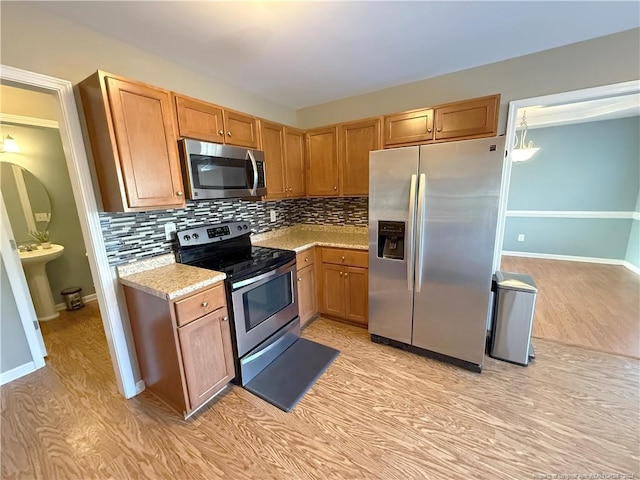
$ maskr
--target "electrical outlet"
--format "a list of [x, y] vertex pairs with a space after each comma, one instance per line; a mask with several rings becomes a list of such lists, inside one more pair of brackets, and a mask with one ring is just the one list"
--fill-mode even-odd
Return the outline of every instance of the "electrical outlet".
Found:
[[270, 210], [270, 221], [272, 222], [276, 222], [277, 219], [276, 212], [275, 210]]
[[177, 231], [176, 230], [176, 224], [172, 222], [169, 222], [164, 224], [165, 236], [166, 240], [172, 240], [173, 238], [172, 233]]
[[517, 241], [520, 242], [524, 242], [525, 240], [525, 235], [523, 234], [519, 234], [517, 238]]

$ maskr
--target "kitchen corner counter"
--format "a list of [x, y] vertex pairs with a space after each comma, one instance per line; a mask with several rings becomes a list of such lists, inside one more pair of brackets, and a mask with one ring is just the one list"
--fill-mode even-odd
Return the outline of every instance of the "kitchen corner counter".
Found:
[[366, 227], [352, 227], [305, 225], [297, 225], [297, 226], [285, 228], [262, 234], [252, 235], [252, 243], [255, 245], [289, 250], [293, 250], [298, 253], [312, 247], [317, 246], [343, 248], [363, 250], [368, 250], [368, 232]]
[[174, 257], [170, 255], [164, 255], [155, 259], [145, 260], [118, 267], [119, 280], [121, 284], [137, 289], [166, 300], [172, 300], [223, 281], [226, 277], [224, 273], [177, 263], [166, 257]]

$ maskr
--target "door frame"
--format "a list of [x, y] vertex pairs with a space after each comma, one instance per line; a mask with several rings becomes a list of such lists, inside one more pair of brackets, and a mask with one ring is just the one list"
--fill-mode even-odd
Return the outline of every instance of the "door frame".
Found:
[[516, 136], [516, 129], [518, 124], [517, 113], [519, 109], [528, 107], [557, 105], [635, 93], [640, 93], [640, 80], [619, 83], [554, 94], [511, 101], [509, 105], [506, 133], [506, 155], [504, 161], [499, 202], [498, 223], [494, 253], [493, 270], [497, 272], [500, 268], [506, 221], [507, 204], [510, 185], [512, 164], [510, 158]]
[[[72, 85], [69, 81], [48, 76], [0, 64], [0, 78], [3, 84], [20, 88], [24, 88], [54, 95], [57, 104], [59, 129], [75, 202], [91, 272], [94, 282], [102, 320], [114, 371], [118, 391], [126, 398], [131, 398], [142, 390], [143, 386], [136, 383], [140, 378], [133, 347], [129, 342], [119, 305], [117, 276], [108, 261], [99, 218], [99, 208], [86, 152]], [[24, 325], [27, 338], [36, 333], [33, 323], [28, 322]], [[19, 258], [17, 252], [13, 254]]]

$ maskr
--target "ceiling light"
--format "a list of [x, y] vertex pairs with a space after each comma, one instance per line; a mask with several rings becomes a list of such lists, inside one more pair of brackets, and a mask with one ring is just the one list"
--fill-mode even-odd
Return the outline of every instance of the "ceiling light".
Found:
[[19, 153], [20, 151], [19, 147], [16, 141], [11, 136], [7, 134], [0, 143], [0, 152], [5, 153]]
[[517, 133], [516, 136], [516, 141], [515, 145], [517, 147], [511, 150], [511, 162], [522, 162], [530, 159], [540, 148], [533, 147], [533, 142], [529, 141], [526, 145], [527, 124], [526, 121], [526, 111], [523, 111], [523, 115], [520, 124], [521, 131], [520, 132], [520, 140], [518, 145]]

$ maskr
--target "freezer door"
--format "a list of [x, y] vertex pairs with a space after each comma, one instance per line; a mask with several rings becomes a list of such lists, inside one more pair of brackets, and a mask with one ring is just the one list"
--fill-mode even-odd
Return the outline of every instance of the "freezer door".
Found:
[[415, 217], [419, 147], [402, 148], [370, 152], [369, 182], [369, 333], [406, 343], [410, 343], [412, 326]]
[[486, 328], [492, 277], [492, 263], [497, 224], [499, 192], [505, 147], [503, 137], [422, 146], [420, 150], [420, 176], [423, 180], [423, 188], [418, 200], [418, 212], [422, 213], [424, 219], [417, 218], [419, 236], [416, 249], [416, 292], [414, 302], [413, 345], [477, 365], [482, 366], [484, 356]]

